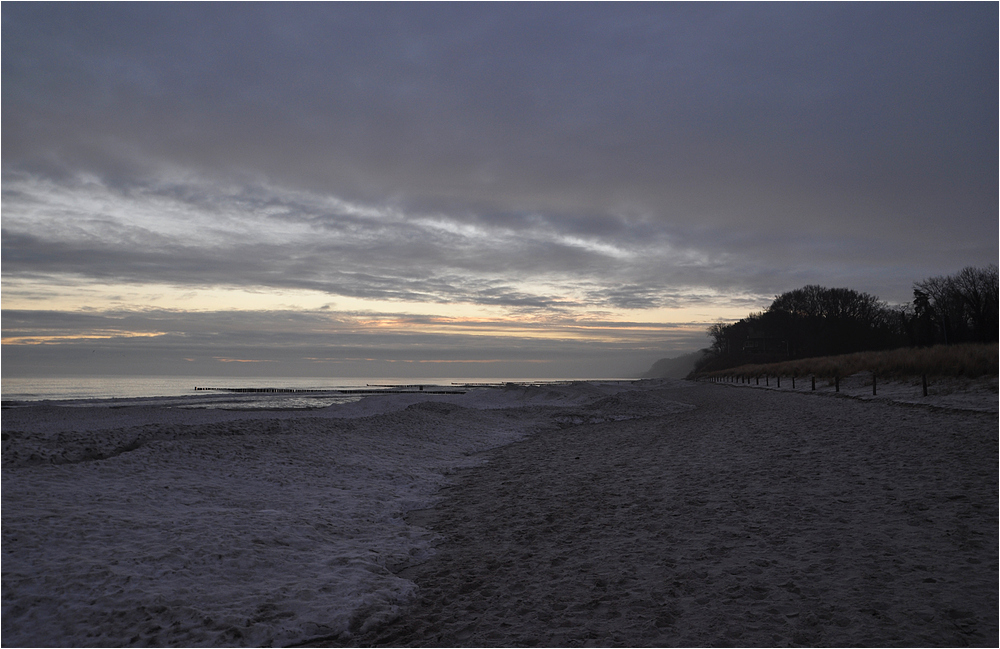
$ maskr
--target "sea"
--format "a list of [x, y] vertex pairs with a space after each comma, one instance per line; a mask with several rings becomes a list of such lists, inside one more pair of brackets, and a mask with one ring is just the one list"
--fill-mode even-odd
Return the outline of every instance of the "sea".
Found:
[[444, 378], [412, 377], [401, 378], [341, 377], [335, 378], [293, 377], [151, 376], [78, 376], [72, 377], [20, 378], [3, 377], [0, 381], [0, 396], [4, 408], [24, 406], [45, 401], [56, 405], [101, 406], [149, 405], [184, 408], [259, 409], [305, 409], [320, 408], [357, 401], [367, 396], [405, 392], [447, 393], [463, 391], [474, 387], [497, 386], [513, 383], [530, 385], [592, 380], [608, 381], [633, 379], [542, 378], [524, 377], [473, 378], [463, 377]]

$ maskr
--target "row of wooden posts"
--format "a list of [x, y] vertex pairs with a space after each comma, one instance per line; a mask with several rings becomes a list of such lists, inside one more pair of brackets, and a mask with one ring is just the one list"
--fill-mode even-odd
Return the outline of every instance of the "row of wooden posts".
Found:
[[[752, 378], [756, 380], [756, 386], [760, 384], [761, 374], [750, 375], [748, 374], [734, 374], [730, 375], [710, 377], [713, 382], [743, 383], [749, 384]], [[922, 374], [922, 391], [925, 398], [928, 394], [928, 386], [926, 374]], [[872, 372], [872, 392], [873, 396], [877, 395], [877, 377], [876, 373]], [[835, 391], [839, 393], [840, 389], [839, 380], [839, 376], [834, 375], [834, 381]], [[816, 379], [815, 375], [810, 375], [812, 392], [816, 390]], [[781, 388], [781, 375], [773, 375], [776, 379], [777, 383], [777, 388]], [[765, 386], [769, 386], [769, 379], [772, 375], [765, 373], [764, 372]], [[792, 389], [796, 389], [796, 375], [791, 375]]]

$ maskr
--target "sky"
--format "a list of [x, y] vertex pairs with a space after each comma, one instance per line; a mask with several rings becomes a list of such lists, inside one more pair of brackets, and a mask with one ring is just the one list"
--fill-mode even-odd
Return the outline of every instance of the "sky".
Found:
[[359, 3], [2, 3], [2, 369], [4, 377], [95, 375], [582, 377], [636, 376], [657, 360], [708, 347], [707, 327], [766, 308], [776, 295], [809, 284], [863, 290], [895, 305], [912, 300], [912, 282], [998, 261], [998, 5], [994, 3], [584, 3]]

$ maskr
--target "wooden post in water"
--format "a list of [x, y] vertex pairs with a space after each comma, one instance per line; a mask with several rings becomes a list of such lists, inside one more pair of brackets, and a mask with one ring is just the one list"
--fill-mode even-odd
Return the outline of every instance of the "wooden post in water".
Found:
[[839, 393], [839, 375], [835, 375], [835, 392]]
[[795, 381], [796, 377], [794, 373], [792, 376], [792, 389], [794, 390], [796, 386], [795, 383]]
[[877, 380], [875, 372], [873, 372], [872, 375], [873, 387], [872, 385], [873, 391], [872, 393], [874, 397], [875, 396], [877, 395], [876, 386]]
[[769, 375], [765, 373], [765, 383], [766, 387], [769, 387]]
[[926, 374], [922, 374], [922, 385], [923, 395], [925, 398], [928, 394], [927, 383], [927, 379]]
[[781, 389], [780, 388], [780, 373], [777, 377], [777, 388]]
[[811, 378], [811, 390], [814, 391], [815, 391], [815, 378], [814, 374]]

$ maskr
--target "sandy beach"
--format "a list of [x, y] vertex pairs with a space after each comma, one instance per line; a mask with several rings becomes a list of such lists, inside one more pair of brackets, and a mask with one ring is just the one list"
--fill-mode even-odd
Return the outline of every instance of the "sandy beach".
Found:
[[668, 416], [577, 426], [495, 450], [488, 465], [466, 471], [438, 508], [409, 514], [409, 520], [444, 535], [433, 558], [398, 573], [417, 583], [419, 600], [394, 623], [355, 637], [354, 645], [487, 646], [995, 646], [997, 642], [997, 420], [995, 415], [701, 385], [666, 388], [644, 396], [694, 404], [692, 410]]
[[962, 407], [812, 393], [669, 381], [633, 384], [498, 389], [459, 395], [385, 397], [309, 412], [216, 412], [173, 409], [28, 408], [4, 411], [3, 526], [3, 645], [8, 646], [877, 646], [996, 646], [998, 631], [998, 494], [996, 393]]

